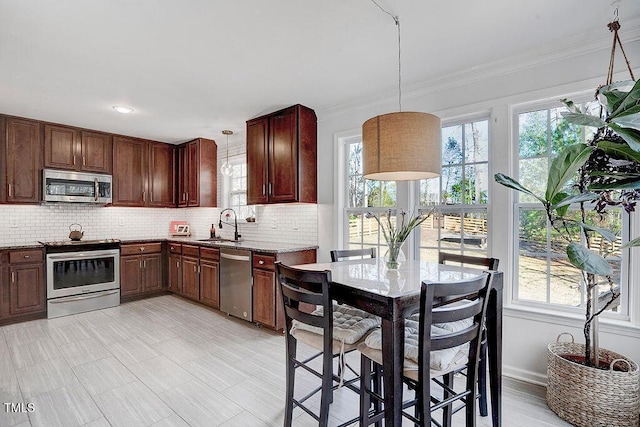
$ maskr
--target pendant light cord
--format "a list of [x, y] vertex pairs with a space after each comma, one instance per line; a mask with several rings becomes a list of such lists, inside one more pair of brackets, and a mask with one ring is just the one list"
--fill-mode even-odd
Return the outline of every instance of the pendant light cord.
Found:
[[394, 21], [397, 27], [398, 39], [398, 96], [399, 112], [402, 112], [402, 100], [401, 77], [401, 37], [400, 22], [399, 17], [394, 15], [388, 11], [383, 8], [376, 0], [371, 0], [380, 10], [391, 17]]

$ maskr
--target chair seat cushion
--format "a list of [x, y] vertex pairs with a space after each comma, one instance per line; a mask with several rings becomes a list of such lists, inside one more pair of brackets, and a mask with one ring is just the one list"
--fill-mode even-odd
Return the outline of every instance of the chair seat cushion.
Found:
[[[308, 345], [318, 350], [323, 350], [323, 336], [324, 335], [302, 329], [296, 329], [292, 328], [291, 334], [295, 339]], [[341, 343], [341, 342], [334, 339], [332, 345], [332, 353], [334, 356], [340, 354], [347, 353], [357, 348], [358, 344], [363, 342], [362, 340], [354, 344]]]
[[[381, 322], [380, 318], [376, 316], [358, 309], [345, 305], [334, 304], [333, 309], [333, 339], [348, 344], [355, 344], [369, 331], [380, 326]], [[295, 330], [302, 330], [314, 333], [321, 336], [323, 332], [322, 328], [305, 324], [294, 320], [292, 326], [291, 333], [295, 336]], [[321, 306], [311, 314], [319, 316], [323, 316], [323, 310]]]
[[[449, 371], [452, 364], [462, 356], [467, 357], [469, 345], [465, 345], [447, 349], [432, 351], [430, 357], [430, 369], [438, 371]], [[419, 353], [418, 349], [419, 337], [419, 324], [415, 315], [405, 320], [405, 339], [404, 352], [405, 358], [414, 363], [415, 369], [417, 369], [418, 358]], [[431, 335], [435, 336], [447, 334], [465, 329], [472, 324], [472, 319], [466, 319], [455, 322], [431, 325]], [[381, 330], [377, 330], [369, 334], [365, 340], [365, 344], [369, 347], [375, 350], [382, 350], [382, 335]], [[407, 363], [405, 363], [405, 368], [408, 368]]]

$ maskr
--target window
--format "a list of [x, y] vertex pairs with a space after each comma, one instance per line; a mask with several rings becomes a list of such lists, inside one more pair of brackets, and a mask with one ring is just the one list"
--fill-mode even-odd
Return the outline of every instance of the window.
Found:
[[368, 218], [366, 214], [370, 213], [378, 215], [385, 213], [390, 209], [395, 213], [397, 202], [396, 185], [395, 181], [380, 181], [364, 180], [362, 166], [362, 136], [357, 137], [347, 138], [344, 145], [347, 171], [346, 170], [347, 186], [344, 216], [345, 220], [344, 239], [347, 248], [353, 249], [371, 247], [376, 247], [381, 256], [386, 250], [386, 243], [375, 218]]
[[[565, 250], [566, 243], [549, 224], [544, 210], [533, 197], [516, 192], [517, 201], [515, 212], [518, 229], [516, 235], [515, 276], [513, 294], [514, 300], [527, 304], [544, 303], [566, 308], [583, 306], [586, 298], [580, 272], [568, 262]], [[516, 111], [515, 116], [518, 146], [518, 180], [526, 187], [544, 195], [551, 160], [566, 146], [590, 140], [594, 129], [570, 124], [563, 119], [561, 113], [568, 110], [556, 104]], [[628, 236], [629, 217], [623, 214], [622, 209], [609, 209], [605, 217], [588, 208], [585, 222], [591, 225], [612, 229], [622, 237], [612, 244], [593, 237], [591, 246], [602, 253], [610, 251], [608, 259], [614, 267], [613, 281], [621, 288], [620, 303], [610, 308], [619, 313], [626, 313], [627, 297], [626, 287], [627, 277], [625, 256], [619, 249], [624, 236]], [[594, 102], [583, 105], [588, 109], [599, 108]], [[610, 286], [603, 286], [601, 295], [603, 299]], [[580, 215], [575, 206], [568, 215]], [[579, 237], [579, 230], [569, 230]]]
[[247, 198], [246, 194], [247, 182], [247, 167], [245, 162], [232, 164], [232, 174], [228, 179], [229, 184], [228, 199], [228, 205], [236, 211], [240, 220], [254, 215], [253, 208], [247, 206]]
[[488, 234], [487, 215], [489, 171], [488, 167], [489, 129], [488, 118], [452, 123], [442, 128], [442, 171], [440, 177], [427, 180], [421, 180], [419, 186], [419, 203], [421, 212], [428, 212], [433, 206], [434, 214], [421, 225], [417, 243], [420, 260], [437, 262], [439, 251], [480, 256], [487, 256], [486, 250]]

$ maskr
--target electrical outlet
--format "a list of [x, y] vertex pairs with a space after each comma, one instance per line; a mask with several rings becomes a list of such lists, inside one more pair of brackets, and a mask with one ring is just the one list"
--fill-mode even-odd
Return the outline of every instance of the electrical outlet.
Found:
[[271, 222], [271, 228], [273, 229], [277, 229], [277, 219], [272, 219]]
[[123, 226], [125, 225], [125, 221], [124, 217], [119, 217], [118, 224], [119, 226]]
[[292, 228], [295, 230], [299, 229], [298, 228], [298, 221], [297, 219], [293, 219], [292, 224]]
[[10, 220], [10, 227], [13, 228], [17, 228], [18, 226], [18, 221], [16, 217], [11, 217]]

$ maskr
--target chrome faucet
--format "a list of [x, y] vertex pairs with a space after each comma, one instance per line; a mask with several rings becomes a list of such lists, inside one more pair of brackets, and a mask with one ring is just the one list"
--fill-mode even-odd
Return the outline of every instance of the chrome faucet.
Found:
[[[231, 225], [231, 223], [227, 221], [222, 221], [222, 216], [225, 211], [229, 211], [233, 212], [234, 216], [234, 241], [238, 241], [241, 236], [238, 232], [237, 213], [231, 208], [225, 208], [220, 212], [220, 216], [218, 225], [221, 230], [223, 227], [223, 223], [225, 223]], [[228, 213], [227, 216], [229, 215]]]

